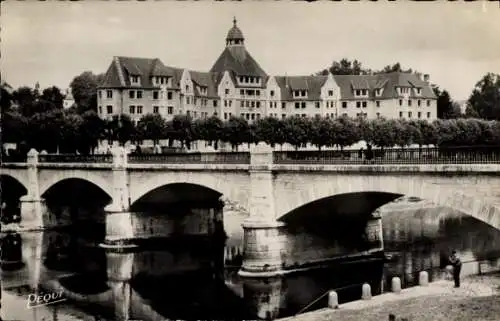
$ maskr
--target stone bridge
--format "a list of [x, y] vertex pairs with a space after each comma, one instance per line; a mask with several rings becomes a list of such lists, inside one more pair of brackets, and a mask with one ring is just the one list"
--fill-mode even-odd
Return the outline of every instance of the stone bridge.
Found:
[[[411, 163], [401, 164], [322, 164], [311, 162], [283, 162], [269, 146], [260, 144], [253, 147], [249, 153], [232, 153], [161, 155], [148, 155], [130, 156], [119, 148], [111, 155], [94, 156], [91, 161], [54, 155], [40, 155], [32, 149], [25, 163], [3, 163], [1, 174], [5, 181], [17, 182], [24, 194], [21, 198], [21, 224], [26, 228], [43, 228], [47, 223], [44, 199], [54, 187], [64, 181], [73, 180], [90, 183], [98, 188], [109, 201], [105, 209], [106, 243], [117, 246], [139, 234], [137, 215], [162, 202], [187, 202], [198, 206], [217, 220], [222, 212], [219, 199], [221, 195], [245, 208], [250, 216], [244, 224], [244, 254], [243, 271], [257, 273], [282, 269], [284, 265], [297, 267], [304, 263], [302, 259], [298, 260], [297, 252], [286, 250], [284, 244], [297, 243], [297, 233], [331, 233], [330, 227], [361, 222], [369, 240], [375, 242], [368, 252], [383, 249], [380, 218], [375, 213], [377, 208], [404, 195], [425, 199], [470, 215], [496, 228], [500, 228], [500, 163], [469, 163], [453, 164], [453, 160], [434, 164]], [[300, 257], [305, 257], [317, 251], [314, 244], [305, 245], [301, 242]], [[329, 256], [338, 256], [338, 246]]]

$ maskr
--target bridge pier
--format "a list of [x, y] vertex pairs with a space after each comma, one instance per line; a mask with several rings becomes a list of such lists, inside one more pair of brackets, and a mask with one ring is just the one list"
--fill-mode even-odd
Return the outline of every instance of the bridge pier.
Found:
[[274, 192], [273, 179], [273, 175], [270, 167], [273, 162], [273, 149], [268, 145], [261, 143], [251, 148], [250, 175], [250, 190], [249, 207], [250, 217], [243, 223], [244, 235], [244, 251], [242, 267], [238, 274], [244, 277], [267, 277], [280, 274], [283, 268], [282, 253], [286, 246], [285, 238], [281, 237], [280, 229], [285, 225], [276, 220]]
[[132, 276], [135, 254], [133, 253], [112, 253], [108, 252], [106, 255], [107, 259], [107, 273], [108, 285], [111, 289], [113, 304], [115, 311], [114, 319], [118, 321], [126, 321], [130, 319], [131, 309], [131, 298], [132, 292], [130, 282]]
[[46, 211], [45, 200], [41, 198], [39, 190], [38, 171], [38, 153], [35, 149], [31, 149], [27, 155], [28, 188], [27, 189], [28, 193], [20, 198], [20, 206], [21, 220], [20, 224], [24, 230], [35, 230], [44, 228], [44, 224], [43, 215]]

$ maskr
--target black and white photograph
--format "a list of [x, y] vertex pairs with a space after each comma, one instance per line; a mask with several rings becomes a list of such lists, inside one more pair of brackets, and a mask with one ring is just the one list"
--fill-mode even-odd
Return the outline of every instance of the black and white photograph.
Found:
[[1, 147], [0, 170], [0, 321], [195, 321], [199, 320], [362, 321], [500, 321], [500, 1], [207, 1], [100, 1], [1, 1], [0, 40], [0, 137]]

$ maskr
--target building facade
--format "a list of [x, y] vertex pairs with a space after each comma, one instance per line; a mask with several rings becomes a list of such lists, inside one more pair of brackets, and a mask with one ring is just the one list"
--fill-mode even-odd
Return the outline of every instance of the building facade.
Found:
[[321, 116], [334, 118], [342, 116], [372, 118], [376, 117], [433, 120], [437, 118], [437, 101], [429, 82], [428, 75], [415, 74], [396, 72], [383, 74], [367, 75], [272, 76], [267, 74], [246, 49], [244, 37], [234, 18], [233, 25], [226, 36], [226, 47], [208, 72], [204, 72], [166, 66], [159, 58], [114, 57], [98, 90], [98, 114], [106, 120], [116, 115], [127, 114], [135, 123], [146, 114], [159, 114], [168, 120], [179, 114], [189, 115], [195, 119], [213, 116], [226, 120], [233, 116], [242, 117], [251, 122], [267, 116], [281, 118], [296, 115], [307, 117]]

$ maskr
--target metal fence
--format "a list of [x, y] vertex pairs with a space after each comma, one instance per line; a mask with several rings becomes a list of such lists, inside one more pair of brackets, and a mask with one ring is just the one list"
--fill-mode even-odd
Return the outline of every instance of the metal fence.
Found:
[[110, 154], [81, 155], [70, 154], [48, 154], [44, 155], [39, 155], [38, 158], [40, 163], [113, 163], [113, 156]]
[[250, 164], [250, 153], [246, 152], [214, 152], [212, 153], [178, 153], [156, 154], [134, 154], [128, 156], [128, 163], [145, 164]]
[[26, 163], [27, 159], [27, 155], [14, 154], [8, 155], [4, 154], [3, 156], [2, 154], [1, 161], [3, 163]]
[[472, 147], [438, 147], [428, 148], [392, 149], [353, 150], [343, 151], [338, 150], [316, 151], [275, 151], [273, 158], [275, 164], [483, 164], [500, 163], [500, 146], [476, 146]]

